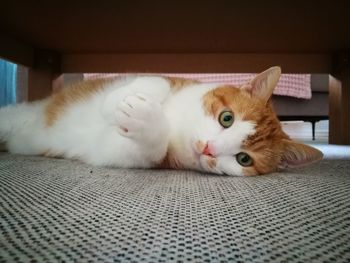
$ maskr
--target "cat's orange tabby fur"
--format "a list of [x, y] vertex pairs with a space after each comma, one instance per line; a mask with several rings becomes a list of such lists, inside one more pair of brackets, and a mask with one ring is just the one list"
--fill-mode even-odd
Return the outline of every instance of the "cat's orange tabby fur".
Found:
[[260, 74], [249, 83], [239, 87], [220, 84], [206, 84], [183, 79], [148, 76], [131, 76], [124, 78], [85, 81], [68, 87], [44, 100], [33, 103], [10, 106], [0, 109], [0, 140], [5, 141], [9, 151], [15, 153], [41, 155], [78, 159], [91, 164], [133, 168], [148, 168], [157, 167], [181, 169], [191, 169], [212, 173], [234, 175], [254, 175], [270, 173], [289, 167], [301, 166], [320, 160], [323, 154], [314, 148], [291, 140], [282, 130], [270, 101], [271, 94], [277, 83], [281, 73], [280, 67], [273, 67]]

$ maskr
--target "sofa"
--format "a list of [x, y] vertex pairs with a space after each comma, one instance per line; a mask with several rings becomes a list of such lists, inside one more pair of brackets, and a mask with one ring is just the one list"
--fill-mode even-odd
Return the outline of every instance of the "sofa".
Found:
[[284, 96], [273, 96], [272, 99], [273, 104], [278, 116], [281, 121], [296, 121], [300, 120], [304, 121], [311, 122], [312, 126], [312, 137], [315, 141], [315, 125], [317, 121], [329, 119], [329, 76], [325, 74], [311, 74], [311, 85], [312, 95], [311, 99], [302, 99]]

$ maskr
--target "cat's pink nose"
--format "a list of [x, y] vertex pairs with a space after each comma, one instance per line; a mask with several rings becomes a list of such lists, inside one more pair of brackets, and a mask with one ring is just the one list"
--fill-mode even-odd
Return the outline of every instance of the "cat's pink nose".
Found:
[[202, 153], [205, 155], [212, 156], [213, 156], [213, 155], [210, 148], [208, 143], [207, 143]]

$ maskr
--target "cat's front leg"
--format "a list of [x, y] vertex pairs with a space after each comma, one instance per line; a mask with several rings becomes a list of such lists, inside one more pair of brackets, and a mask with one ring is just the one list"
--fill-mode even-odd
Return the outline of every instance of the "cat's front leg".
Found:
[[140, 93], [145, 95], [162, 104], [170, 93], [170, 86], [169, 82], [165, 79], [161, 77], [137, 77], [129, 83], [123, 86], [114, 89], [110, 92], [106, 96], [101, 109], [101, 113], [105, 120], [112, 124], [115, 120], [115, 108], [125, 97], [133, 95]]
[[141, 155], [145, 157], [145, 160], [155, 163], [159, 162], [166, 156], [169, 138], [169, 124], [167, 119], [163, 112], [162, 106], [160, 102], [155, 100], [151, 96], [140, 93], [136, 93], [135, 95], [126, 96], [122, 102], [117, 105], [116, 116], [117, 127], [120, 134], [132, 140], [139, 145], [137, 155]]

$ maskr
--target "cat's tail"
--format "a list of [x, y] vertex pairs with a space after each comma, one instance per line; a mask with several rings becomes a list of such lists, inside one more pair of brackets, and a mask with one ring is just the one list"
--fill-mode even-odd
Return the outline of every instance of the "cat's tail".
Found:
[[41, 134], [38, 134], [38, 129], [40, 129], [43, 109], [44, 101], [32, 103], [24, 103], [15, 105], [11, 105], [0, 108], [0, 142], [4, 143], [10, 151], [9, 146], [14, 149], [13, 152], [20, 153], [27, 153], [27, 148], [31, 146], [36, 139]]

